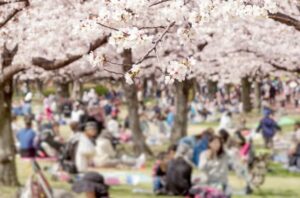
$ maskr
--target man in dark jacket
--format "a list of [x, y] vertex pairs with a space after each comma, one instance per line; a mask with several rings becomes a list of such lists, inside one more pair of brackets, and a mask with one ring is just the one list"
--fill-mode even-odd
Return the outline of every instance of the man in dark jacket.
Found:
[[281, 128], [273, 118], [272, 119], [272, 114], [268, 114], [263, 118], [262, 118], [258, 127], [256, 130], [256, 132], [262, 131], [262, 135], [264, 140], [265, 147], [268, 148], [272, 148], [273, 144], [273, 139], [277, 131], [281, 131]]
[[191, 181], [192, 171], [192, 167], [184, 158], [180, 157], [177, 158], [172, 160], [169, 164], [167, 169], [166, 180], [166, 189], [168, 194], [172, 195], [181, 196], [187, 196], [192, 185]]

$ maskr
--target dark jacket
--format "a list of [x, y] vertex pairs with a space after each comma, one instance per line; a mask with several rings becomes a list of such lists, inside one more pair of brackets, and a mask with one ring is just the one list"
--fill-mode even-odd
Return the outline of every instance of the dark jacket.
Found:
[[166, 189], [169, 194], [175, 195], [179, 195], [183, 196], [188, 195], [190, 189], [192, 184], [191, 185], [192, 168], [184, 159], [180, 158], [170, 161], [169, 163], [166, 176]]
[[266, 137], [273, 137], [279, 129], [280, 131], [281, 129], [281, 128], [273, 119], [268, 116], [265, 117], [261, 120], [259, 125], [256, 131], [258, 131], [256, 132], [262, 131], [263, 136]]

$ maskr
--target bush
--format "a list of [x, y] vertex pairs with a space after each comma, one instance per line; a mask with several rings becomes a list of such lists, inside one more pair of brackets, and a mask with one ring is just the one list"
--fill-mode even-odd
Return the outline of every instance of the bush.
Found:
[[47, 97], [48, 96], [52, 94], [53, 95], [57, 94], [56, 93], [56, 89], [53, 87], [47, 87], [47, 88], [43, 90], [43, 95]]
[[91, 89], [95, 89], [95, 93], [96, 92], [98, 96], [102, 96], [107, 94], [109, 92], [108, 88], [102, 85], [96, 85], [92, 86], [86, 87], [85, 86], [84, 91], [88, 91], [87, 92]]

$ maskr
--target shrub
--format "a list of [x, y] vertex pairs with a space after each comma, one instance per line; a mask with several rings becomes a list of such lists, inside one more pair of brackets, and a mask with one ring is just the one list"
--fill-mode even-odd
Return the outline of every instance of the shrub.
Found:
[[93, 85], [95, 86], [84, 87], [84, 88], [83, 90], [88, 92], [90, 89], [95, 89], [95, 91], [97, 94], [97, 95], [101, 96], [105, 95], [109, 92], [108, 88], [102, 85]]

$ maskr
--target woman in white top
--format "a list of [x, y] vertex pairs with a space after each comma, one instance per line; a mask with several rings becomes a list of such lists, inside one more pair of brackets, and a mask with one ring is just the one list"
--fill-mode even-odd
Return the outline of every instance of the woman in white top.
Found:
[[200, 179], [201, 184], [216, 187], [221, 187], [223, 191], [227, 184], [228, 180], [228, 160], [226, 155], [224, 151], [223, 144], [221, 138], [217, 136], [213, 136], [213, 137], [209, 139], [208, 150], [207, 150], [200, 155], [200, 159], [199, 168], [201, 171], [201, 175]]
[[96, 154], [94, 157], [94, 163], [95, 167], [116, 167], [120, 165], [139, 168], [144, 165], [146, 158], [145, 160], [145, 155], [142, 154], [139, 158], [135, 159], [124, 155], [120, 158], [117, 157], [117, 154], [111, 142], [113, 138], [112, 134], [109, 132], [104, 130], [98, 138], [97, 137], [96, 144]]
[[232, 130], [234, 127], [232, 119], [232, 113], [230, 112], [225, 112], [222, 116], [220, 122], [219, 130], [224, 129], [228, 131]]
[[81, 136], [79, 140], [76, 152], [75, 161], [77, 170], [80, 172], [86, 172], [88, 171], [88, 167], [92, 165], [93, 163], [93, 156], [94, 158], [96, 152], [94, 143], [92, 142], [92, 138], [94, 138], [96, 136], [97, 132], [97, 127], [96, 123], [92, 122], [88, 122], [85, 127], [85, 130], [83, 134], [81, 134]]

